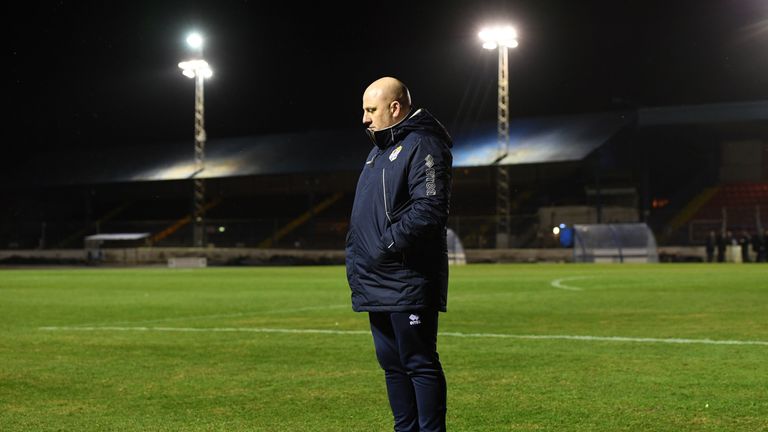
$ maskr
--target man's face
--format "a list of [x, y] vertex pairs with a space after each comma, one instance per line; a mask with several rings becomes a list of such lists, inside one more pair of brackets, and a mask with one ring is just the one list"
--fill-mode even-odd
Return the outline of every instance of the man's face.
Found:
[[397, 123], [395, 116], [399, 111], [399, 103], [395, 101], [389, 101], [379, 89], [367, 89], [363, 96], [363, 123], [370, 131], [375, 131], [387, 128]]

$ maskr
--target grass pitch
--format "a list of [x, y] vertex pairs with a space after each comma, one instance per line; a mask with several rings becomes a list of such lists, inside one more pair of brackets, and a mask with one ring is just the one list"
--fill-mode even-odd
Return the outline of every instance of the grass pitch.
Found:
[[[352, 313], [343, 267], [274, 268], [0, 270], [0, 431], [392, 431], [382, 372], [376, 362], [365, 314]], [[441, 315], [439, 350], [449, 385], [449, 431], [768, 431], [768, 266], [759, 264], [539, 265], [475, 265], [451, 268], [448, 313]]]

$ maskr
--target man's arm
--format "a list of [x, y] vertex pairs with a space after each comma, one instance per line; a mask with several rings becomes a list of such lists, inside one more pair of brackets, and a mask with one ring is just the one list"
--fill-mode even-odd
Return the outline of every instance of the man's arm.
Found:
[[412, 202], [410, 209], [400, 216], [382, 236], [383, 248], [393, 252], [405, 250], [421, 239], [432, 237], [445, 226], [449, 211], [449, 204], [451, 189], [451, 176], [452, 156], [446, 145], [435, 137], [421, 137], [409, 161], [410, 164], [408, 178], [409, 191]]

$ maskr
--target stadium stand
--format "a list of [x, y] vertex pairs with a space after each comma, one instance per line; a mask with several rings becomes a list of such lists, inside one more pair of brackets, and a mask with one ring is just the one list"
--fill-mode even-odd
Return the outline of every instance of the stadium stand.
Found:
[[726, 184], [714, 189], [711, 196], [690, 218], [691, 222], [690, 237], [691, 241], [698, 243], [703, 243], [707, 234], [711, 229], [720, 232], [724, 230], [730, 230], [734, 232], [746, 231], [750, 233], [756, 233], [768, 226], [768, 183], [738, 183], [736, 184]]
[[[753, 232], [757, 224], [767, 225], [768, 156], [755, 155], [728, 163], [728, 145], [736, 155], [746, 139], [753, 152], [768, 148], [768, 103], [667, 108], [512, 120], [510, 127], [510, 154], [502, 163], [509, 166], [512, 248], [559, 248], [551, 230], [555, 215], [586, 215], [562, 224], [647, 222], [660, 245], [700, 245], [708, 226], [723, 224], [725, 208], [728, 228]], [[105, 148], [86, 154], [68, 153], [41, 155], [38, 160], [19, 162], [13, 170], [0, 173], [4, 204], [0, 210], [0, 249], [80, 249], [87, 234], [149, 232], [153, 247], [183, 247], [192, 244], [189, 217], [192, 206], [192, 142], [131, 148]], [[232, 138], [210, 139], [206, 153], [207, 244], [213, 247], [341, 250], [358, 174], [370, 146], [361, 131], [352, 129]], [[495, 248], [496, 210], [495, 124], [488, 124], [454, 137], [454, 183], [449, 226], [468, 250]], [[752, 172], [750, 181], [729, 181], [728, 175]], [[621, 221], [613, 209], [630, 209]]]

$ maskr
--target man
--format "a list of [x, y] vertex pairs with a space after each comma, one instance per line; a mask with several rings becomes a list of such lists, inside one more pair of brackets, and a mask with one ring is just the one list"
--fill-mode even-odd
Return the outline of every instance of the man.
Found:
[[725, 262], [725, 255], [727, 244], [731, 240], [726, 240], [721, 230], [717, 235], [716, 238], [717, 258], [717, 262]]
[[766, 252], [768, 240], [768, 229], [766, 229], [764, 233], [761, 234], [758, 228], [758, 231], [752, 239], [753, 243], [753, 250], [756, 255], [755, 262], [766, 262]]
[[742, 262], [746, 263], [750, 262], [750, 255], [749, 251], [751, 243], [751, 237], [749, 233], [745, 230], [743, 230], [741, 236], [738, 240], [738, 242], [741, 248], [741, 252]]
[[714, 256], [714, 252], [717, 241], [716, 235], [714, 230], [710, 230], [708, 235], [706, 239], [705, 250], [706, 252], [707, 262], [713, 262]]
[[446, 382], [437, 351], [438, 312], [446, 310], [448, 273], [446, 230], [451, 187], [452, 141], [444, 127], [425, 109], [412, 110], [409, 90], [396, 78], [384, 77], [370, 84], [363, 94], [363, 122], [374, 145], [367, 158], [359, 179], [352, 211], [346, 249], [347, 274], [354, 312], [368, 312], [377, 360], [384, 371], [388, 396], [394, 419], [396, 432], [422, 432], [445, 431], [446, 399]]

